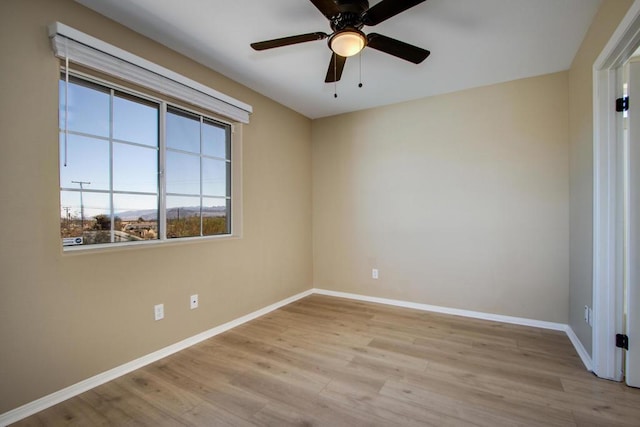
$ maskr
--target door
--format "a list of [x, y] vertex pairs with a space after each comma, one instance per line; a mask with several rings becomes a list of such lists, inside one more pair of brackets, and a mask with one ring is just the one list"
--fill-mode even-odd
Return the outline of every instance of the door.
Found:
[[626, 382], [629, 386], [640, 387], [640, 58], [632, 58], [629, 70], [629, 131], [625, 150], [627, 161], [624, 175], [626, 191], [625, 203], [625, 241], [625, 299], [626, 333], [629, 338], [629, 348], [626, 352], [625, 365], [625, 372]]

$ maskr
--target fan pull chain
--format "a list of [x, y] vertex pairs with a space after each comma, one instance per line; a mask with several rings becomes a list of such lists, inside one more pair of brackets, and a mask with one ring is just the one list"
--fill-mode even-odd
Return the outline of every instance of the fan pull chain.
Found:
[[358, 55], [359, 57], [359, 82], [358, 87], [361, 88], [363, 87], [362, 78], [362, 49]]
[[334, 98], [338, 98], [337, 91], [337, 54], [333, 53], [333, 57], [334, 73]]

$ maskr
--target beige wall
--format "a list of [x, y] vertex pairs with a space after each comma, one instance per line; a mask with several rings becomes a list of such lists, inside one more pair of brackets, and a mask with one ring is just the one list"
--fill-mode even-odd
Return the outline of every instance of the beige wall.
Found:
[[[568, 74], [563, 72], [313, 121], [313, 188], [314, 283], [316, 287], [457, 308], [564, 323], [568, 321]], [[379, 268], [380, 280], [371, 280], [371, 267]]]
[[[0, 202], [1, 236], [0, 253], [0, 413], [240, 316], [312, 287], [311, 231], [311, 124], [310, 120], [84, 8], [70, 0], [3, 0], [0, 4]], [[47, 24], [57, 20], [194, 79], [254, 106], [250, 124], [244, 127], [244, 235], [243, 239], [112, 251], [99, 254], [62, 255], [59, 235], [57, 95], [58, 62], [53, 56], [47, 36]], [[153, 304], [165, 303], [165, 320], [153, 321]], [[200, 295], [200, 308], [191, 312], [188, 307], [189, 294]]]
[[592, 70], [593, 64], [632, 3], [632, 0], [605, 0], [602, 5], [591, 26], [572, 64], [569, 75], [570, 159], [570, 311], [569, 324], [590, 354], [592, 347], [592, 330], [584, 321], [584, 305], [592, 307], [593, 229], [593, 75]]

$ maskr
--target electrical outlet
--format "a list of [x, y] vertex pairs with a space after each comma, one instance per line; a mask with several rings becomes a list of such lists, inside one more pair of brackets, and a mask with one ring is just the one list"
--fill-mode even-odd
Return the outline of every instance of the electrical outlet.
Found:
[[378, 269], [374, 269], [376, 268], [372, 269], [372, 279], [377, 279], [379, 278], [379, 274]]
[[589, 326], [593, 327], [593, 312], [592, 308], [589, 308], [588, 318], [588, 322]]
[[198, 308], [198, 295], [196, 294], [190, 296], [190, 309], [194, 309]]
[[155, 321], [160, 320], [164, 318], [164, 306], [163, 304], [159, 304], [154, 306], [154, 311]]

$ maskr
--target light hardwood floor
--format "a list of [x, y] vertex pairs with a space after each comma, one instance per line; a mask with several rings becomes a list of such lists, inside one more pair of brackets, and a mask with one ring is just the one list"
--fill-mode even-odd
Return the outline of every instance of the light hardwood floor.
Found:
[[565, 333], [424, 312], [323, 296], [313, 295], [85, 393], [24, 420], [16, 425], [89, 425], [169, 425], [378, 426], [404, 425], [463, 426], [471, 425], [490, 426], [640, 426], [640, 390], [628, 388], [621, 384], [598, 379], [586, 371]]

